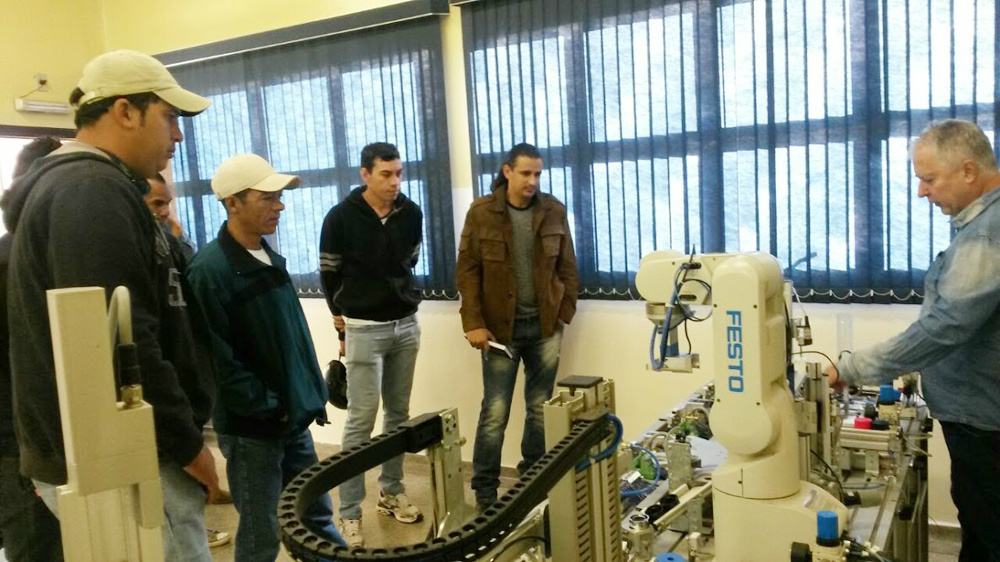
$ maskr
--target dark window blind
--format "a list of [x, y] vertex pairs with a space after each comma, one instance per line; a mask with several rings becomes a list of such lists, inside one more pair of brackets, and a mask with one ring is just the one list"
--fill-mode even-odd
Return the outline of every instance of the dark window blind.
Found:
[[173, 172], [178, 191], [178, 207], [182, 223], [198, 246], [214, 239], [227, 214], [210, 190], [210, 181], [220, 163], [233, 154], [250, 151], [267, 158], [278, 171], [301, 176], [303, 186], [282, 195], [286, 207], [274, 239], [276, 250], [288, 259], [287, 267], [302, 296], [320, 296], [318, 247], [322, 221], [329, 210], [360, 183], [360, 151], [367, 143], [385, 141], [395, 144], [400, 151], [404, 172], [402, 191], [422, 208], [424, 215], [424, 241], [415, 274], [427, 298], [454, 298], [454, 234], [439, 22], [435, 19], [397, 24], [189, 64], [171, 69], [184, 86], [210, 98], [214, 104], [201, 115], [182, 121], [185, 138], [173, 160]]
[[462, 6], [475, 171], [483, 195], [506, 150], [519, 141], [538, 144], [547, 165], [542, 188], [560, 198], [570, 209], [584, 294], [613, 298], [635, 297], [633, 281], [640, 257], [655, 249], [708, 252], [766, 251], [776, 256], [803, 296], [813, 300], [919, 301], [924, 275], [934, 256], [950, 242], [949, 220], [917, 195], [908, 152], [909, 144], [930, 120], [955, 117], [977, 122], [996, 143], [998, 117], [998, 16], [995, 1], [889, 0], [771, 0], [737, 1], [598, 0], [484, 0]]

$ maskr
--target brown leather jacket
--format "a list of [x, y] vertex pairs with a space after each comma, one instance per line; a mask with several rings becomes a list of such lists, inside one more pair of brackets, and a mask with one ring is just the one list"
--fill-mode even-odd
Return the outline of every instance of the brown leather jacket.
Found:
[[[506, 187], [499, 187], [490, 195], [479, 198], [470, 206], [462, 232], [456, 269], [456, 278], [462, 301], [460, 310], [464, 332], [486, 327], [500, 343], [508, 344], [512, 342], [516, 302], [516, 281], [512, 255], [513, 225], [507, 210]], [[579, 283], [575, 257], [565, 206], [552, 196], [538, 191], [533, 208], [532, 228], [535, 234], [535, 245], [533, 255], [533, 274], [543, 336], [548, 338], [554, 333], [558, 320], [568, 324], [575, 314]]]

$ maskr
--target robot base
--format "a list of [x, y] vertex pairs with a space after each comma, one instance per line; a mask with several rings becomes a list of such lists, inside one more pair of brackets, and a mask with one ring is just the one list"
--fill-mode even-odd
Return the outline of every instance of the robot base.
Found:
[[816, 550], [817, 512], [824, 510], [834, 511], [838, 514], [839, 528], [844, 529], [847, 523], [847, 509], [828, 492], [809, 482], [802, 482], [799, 491], [791, 496], [769, 500], [750, 499], [733, 496], [715, 489], [713, 494], [715, 562], [783, 562], [790, 559], [790, 550], [792, 542], [806, 543]]

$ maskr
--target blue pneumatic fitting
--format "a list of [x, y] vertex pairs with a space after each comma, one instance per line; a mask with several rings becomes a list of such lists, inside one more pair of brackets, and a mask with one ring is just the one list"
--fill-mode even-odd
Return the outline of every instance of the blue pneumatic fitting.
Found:
[[686, 562], [686, 559], [682, 556], [678, 554], [670, 552], [667, 552], [656, 555], [655, 562]]
[[880, 404], [893, 404], [897, 401], [896, 392], [891, 384], [884, 384], [880, 386], [878, 402]]
[[817, 513], [817, 544], [820, 546], [836, 546], [840, 544], [840, 537], [838, 517], [835, 511], [824, 510]]

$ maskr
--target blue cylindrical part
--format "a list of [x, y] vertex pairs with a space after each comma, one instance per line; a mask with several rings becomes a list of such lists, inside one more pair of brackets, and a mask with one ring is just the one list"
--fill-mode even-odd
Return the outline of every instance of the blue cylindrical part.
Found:
[[897, 402], [896, 394], [895, 390], [891, 384], [884, 384], [880, 386], [879, 397], [878, 402], [881, 404], [891, 404]]
[[817, 543], [823, 545], [839, 542], [840, 533], [837, 513], [835, 511], [825, 510], [817, 512]]
[[655, 562], [686, 562], [686, 559], [682, 556], [678, 554], [670, 552], [662, 553], [656, 555]]

